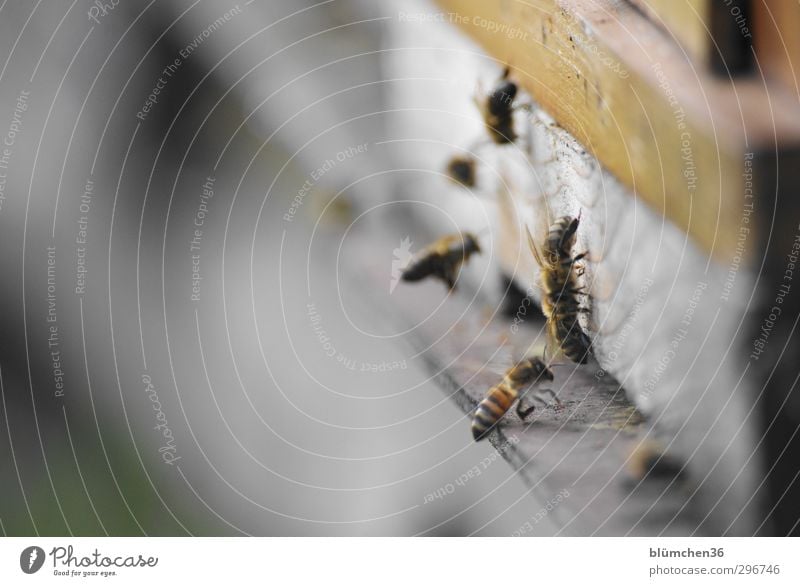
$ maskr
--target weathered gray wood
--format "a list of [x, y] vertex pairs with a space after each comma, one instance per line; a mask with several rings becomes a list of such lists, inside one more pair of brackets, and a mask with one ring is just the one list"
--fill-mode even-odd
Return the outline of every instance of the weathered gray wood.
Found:
[[[542, 507], [554, 506], [547, 513], [562, 535], [621, 535], [686, 534], [698, 530], [698, 515], [692, 507], [685, 507], [692, 488], [682, 481], [664, 482], [651, 474], [643, 480], [632, 473], [634, 449], [648, 436], [649, 425], [625, 396], [625, 392], [610, 375], [597, 376], [597, 364], [581, 366], [560, 361], [552, 367], [556, 378], [552, 385], [562, 404], [537, 408], [527, 423], [521, 422], [512, 409], [488, 439], [518, 473]], [[494, 306], [472, 299], [467, 291], [446, 296], [444, 287], [437, 282], [417, 285], [401, 284], [392, 296], [393, 306], [375, 306], [374, 311], [414, 331], [403, 339], [415, 349], [414, 357], [424, 362], [445, 393], [469, 415], [488, 389], [499, 381], [505, 369], [526, 352], [534, 339], [543, 340], [542, 319], [530, 318], [512, 333], [513, 320], [502, 316]], [[349, 276], [365, 279], [365, 290], [384, 286], [382, 269], [367, 251], [388, 247], [375, 241], [377, 235], [363, 241], [364, 256], [350, 260]], [[472, 432], [464, 425], [465, 438]], [[534, 521], [520, 518], [521, 525]], [[531, 510], [532, 519], [539, 510]]]

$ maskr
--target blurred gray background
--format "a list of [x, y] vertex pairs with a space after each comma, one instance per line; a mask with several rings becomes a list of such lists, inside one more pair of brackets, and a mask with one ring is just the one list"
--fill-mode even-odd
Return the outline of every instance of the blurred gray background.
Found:
[[[501, 459], [480, 465], [495, 449], [472, 441], [466, 418], [430, 380], [413, 347], [404, 342], [405, 324], [380, 310], [393, 296], [414, 294], [401, 286], [391, 292], [393, 248], [370, 250], [374, 258], [385, 258], [385, 291], [366, 290], [351, 258], [377, 230], [420, 241], [404, 222], [410, 205], [390, 202], [412, 196], [415, 172], [399, 169], [390, 144], [403, 120], [385, 105], [405, 91], [412, 102], [421, 89], [387, 77], [378, 56], [391, 49], [385, 18], [397, 19], [397, 5], [349, 1], [321, 2], [279, 0], [232, 3], [204, 1], [137, 2], [122, 0], [117, 4], [4, 2], [0, 8], [0, 174], [2, 381], [0, 525], [6, 535], [468, 535], [509, 535], [540, 507]], [[555, 530], [545, 517], [531, 533], [548, 534]], [[481, 473], [456, 482], [477, 465]]]

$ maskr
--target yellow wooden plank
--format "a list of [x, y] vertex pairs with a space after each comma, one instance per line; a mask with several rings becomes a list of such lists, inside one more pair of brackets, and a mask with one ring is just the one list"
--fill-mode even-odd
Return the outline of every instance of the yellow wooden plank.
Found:
[[757, 3], [754, 16], [755, 37], [759, 66], [772, 78], [779, 80], [791, 91], [798, 94], [800, 84], [800, 16], [800, 2], [774, 2], [769, 4]]
[[706, 63], [711, 45], [710, 34], [711, 0], [628, 0], [652, 21], [660, 26], [699, 63]]
[[[755, 170], [760, 151], [774, 153], [776, 145], [800, 145], [800, 105], [786, 92], [767, 90], [757, 78], [732, 81], [718, 78], [702, 70], [666, 36], [665, 32], [630, 5], [609, 0], [531, 0], [527, 2], [486, 2], [482, 0], [438, 0], [450, 17], [500, 61], [512, 64], [515, 78], [559, 123], [577, 137], [599, 161], [644, 200], [684, 230], [716, 258], [727, 262], [734, 254], [746, 203], [744, 170], [750, 162]], [[756, 252], [751, 245], [744, 252], [745, 258]]]

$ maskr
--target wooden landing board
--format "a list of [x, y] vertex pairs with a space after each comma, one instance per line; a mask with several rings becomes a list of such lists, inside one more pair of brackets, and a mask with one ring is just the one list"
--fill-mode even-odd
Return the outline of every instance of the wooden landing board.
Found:
[[[555, 381], [551, 384], [562, 404], [538, 408], [525, 424], [512, 412], [506, 414], [503, 425], [491, 433], [488, 440], [521, 477], [538, 505], [529, 519], [520, 519], [521, 527], [555, 499], [559, 502], [547, 516], [556, 522], [562, 535], [674, 535], [701, 534], [709, 528], [700, 528], [688, 501], [693, 489], [682, 480], [664, 480], [649, 476], [643, 481], [630, 474], [632, 452], [648, 434], [649, 425], [627, 399], [625, 393], [610, 375], [597, 376], [597, 364], [553, 366]], [[537, 340], [543, 341], [542, 321], [528, 320], [514, 333], [509, 320], [464, 292], [446, 296], [445, 287], [436, 281], [417, 284], [400, 283], [392, 296], [391, 306], [377, 307], [375, 298], [364, 299], [382, 319], [392, 319], [398, 328], [412, 332], [403, 338], [446, 394], [469, 416], [489, 388], [500, 381], [503, 372]], [[362, 281], [365, 292], [385, 285], [385, 267], [379, 266], [368, 252], [381, 246], [372, 240], [364, 240], [364, 257], [351, 259], [347, 277]], [[462, 425], [465, 438], [472, 439], [468, 416]]]

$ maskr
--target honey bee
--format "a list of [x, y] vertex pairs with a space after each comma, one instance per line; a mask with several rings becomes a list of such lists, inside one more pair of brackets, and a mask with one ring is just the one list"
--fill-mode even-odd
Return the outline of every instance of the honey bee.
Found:
[[476, 235], [466, 232], [462, 234], [444, 236], [425, 248], [403, 271], [401, 280], [409, 282], [419, 281], [429, 276], [443, 280], [450, 291], [454, 291], [459, 270], [463, 263], [467, 261], [472, 254], [481, 252]]
[[480, 111], [492, 141], [497, 144], [507, 144], [515, 142], [517, 135], [514, 130], [513, 123], [514, 100], [518, 90], [517, 84], [510, 80], [510, 67], [506, 66], [498, 83], [488, 96], [481, 99], [475, 98], [475, 102]]
[[[511, 407], [517, 400], [516, 413], [524, 422], [536, 408], [532, 405], [525, 407], [523, 403], [526, 393], [525, 388], [546, 381], [554, 381], [554, 376], [549, 367], [538, 357], [524, 359], [508, 370], [500, 383], [490, 389], [475, 410], [472, 422], [472, 433], [475, 441], [479, 441], [487, 436], [491, 430]], [[541, 395], [546, 394], [558, 402], [555, 393], [550, 389], [538, 389], [532, 398], [544, 404], [549, 404]]]
[[471, 188], [476, 185], [476, 163], [474, 158], [467, 156], [457, 156], [451, 158], [447, 166], [447, 174], [452, 180], [464, 186]]
[[583, 269], [575, 264], [585, 257], [587, 253], [581, 253], [572, 258], [571, 253], [580, 219], [564, 215], [551, 225], [541, 255], [528, 229], [527, 234], [530, 249], [541, 270], [540, 275], [542, 293], [541, 308], [547, 320], [548, 339], [556, 343], [562, 353], [576, 363], [585, 364], [591, 355], [591, 341], [578, 323], [578, 315], [589, 311], [579, 305], [578, 296], [582, 294], [582, 288], [577, 287], [577, 277], [583, 274]]
[[636, 445], [629, 456], [627, 464], [630, 484], [640, 483], [647, 479], [658, 481], [686, 481], [685, 464], [665, 452], [663, 445], [653, 440], [644, 440]]

